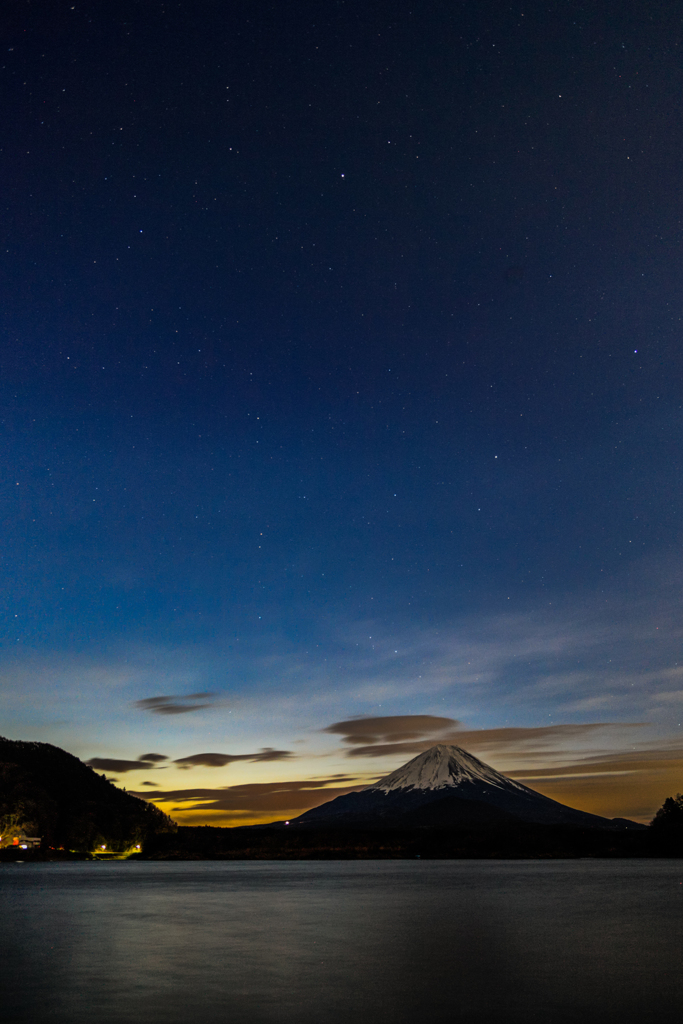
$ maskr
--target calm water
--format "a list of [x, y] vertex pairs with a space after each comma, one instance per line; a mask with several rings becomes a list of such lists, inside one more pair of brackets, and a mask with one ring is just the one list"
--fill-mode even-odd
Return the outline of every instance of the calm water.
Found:
[[402, 861], [345, 863], [147, 863], [0, 865], [2, 999], [0, 1011], [3, 1021], [116, 1024], [253, 1024], [397, 1024], [432, 1021], [606, 1024], [630, 1022], [674, 1023], [683, 1019], [683, 861], [459, 862]]

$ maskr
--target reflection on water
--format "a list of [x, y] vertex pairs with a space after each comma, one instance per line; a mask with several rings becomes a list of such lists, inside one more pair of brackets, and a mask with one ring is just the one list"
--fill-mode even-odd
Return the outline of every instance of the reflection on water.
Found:
[[91, 1024], [375, 1024], [406, 1024], [424, 1020], [470, 1024], [569, 1024], [679, 1023], [683, 1006], [683, 861], [399, 862], [144, 863], [0, 865], [2, 1017], [13, 1024]]

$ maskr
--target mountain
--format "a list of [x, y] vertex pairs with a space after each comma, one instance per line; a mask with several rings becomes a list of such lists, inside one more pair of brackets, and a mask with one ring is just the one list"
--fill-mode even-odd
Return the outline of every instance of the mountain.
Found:
[[83, 851], [90, 851], [105, 844], [110, 851], [124, 850], [144, 841], [156, 833], [175, 829], [175, 824], [156, 807], [119, 789], [73, 755], [49, 743], [14, 741], [0, 737], [0, 835], [21, 834], [43, 837], [46, 846]]
[[498, 825], [520, 822], [554, 825], [572, 825], [604, 829], [640, 828], [637, 824], [620, 819], [608, 819], [565, 806], [505, 776], [457, 745], [436, 744], [379, 781], [358, 792], [340, 796], [293, 819], [290, 824], [297, 826], [349, 825], [436, 826]]

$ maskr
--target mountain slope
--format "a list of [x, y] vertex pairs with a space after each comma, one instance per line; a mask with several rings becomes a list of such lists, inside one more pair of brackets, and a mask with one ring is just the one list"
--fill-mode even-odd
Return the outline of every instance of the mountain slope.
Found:
[[567, 807], [505, 776], [466, 751], [454, 745], [436, 744], [376, 783], [359, 792], [341, 796], [307, 812], [292, 821], [292, 825], [371, 824], [395, 825], [410, 824], [439, 824], [501, 823], [505, 820], [545, 824], [563, 824], [611, 829], [629, 827], [622, 823]]
[[158, 832], [175, 829], [174, 823], [156, 807], [119, 789], [68, 752], [47, 743], [14, 741], [0, 737], [0, 835], [11, 832], [42, 836], [48, 846], [87, 851], [104, 844], [111, 850], [125, 849]]

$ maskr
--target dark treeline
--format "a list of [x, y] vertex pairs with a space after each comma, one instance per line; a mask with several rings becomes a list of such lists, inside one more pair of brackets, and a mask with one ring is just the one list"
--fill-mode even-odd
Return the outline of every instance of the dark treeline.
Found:
[[683, 794], [677, 794], [676, 796], [667, 798], [662, 806], [657, 812], [651, 823], [651, 827], [658, 836], [667, 836], [673, 839], [677, 837], [683, 841]]
[[176, 833], [157, 834], [146, 843], [142, 857], [146, 859], [293, 859], [488, 858], [494, 858], [659, 857], [683, 856], [683, 835], [665, 828], [649, 828], [623, 832], [598, 829], [518, 823], [501, 827], [378, 829], [287, 829], [263, 826], [256, 828], [179, 827]]

